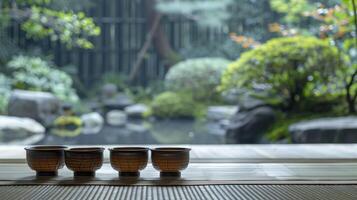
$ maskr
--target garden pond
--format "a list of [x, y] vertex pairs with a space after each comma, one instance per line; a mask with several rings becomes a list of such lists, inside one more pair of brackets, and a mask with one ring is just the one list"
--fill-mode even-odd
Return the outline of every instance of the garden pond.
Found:
[[95, 134], [86, 134], [82, 133], [74, 137], [62, 137], [54, 135], [47, 131], [44, 138], [36, 144], [53, 144], [74, 145], [119, 144], [221, 144], [225, 143], [225, 131], [217, 124], [212, 123], [198, 122], [193, 120], [177, 119], [170, 119], [172, 120], [142, 121], [141, 120], [135, 121], [131, 121], [123, 126], [118, 126], [104, 125], [101, 131]]

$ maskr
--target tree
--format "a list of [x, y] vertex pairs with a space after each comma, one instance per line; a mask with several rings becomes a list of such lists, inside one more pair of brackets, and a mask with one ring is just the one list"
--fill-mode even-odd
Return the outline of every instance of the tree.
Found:
[[69, 48], [73, 47], [92, 48], [93, 44], [87, 39], [92, 36], [96, 36], [100, 34], [100, 29], [94, 23], [92, 18], [88, 18], [83, 12], [75, 12], [71, 10], [60, 11], [55, 9], [53, 5], [55, 1], [49, 0], [4, 0], [0, 2], [0, 35], [2, 35], [0, 42], [0, 48], [5, 48], [9, 47], [8, 40], [8, 36], [6, 33], [6, 29], [14, 22], [20, 24], [22, 30], [26, 32], [27, 37], [35, 39], [39, 39], [48, 37], [53, 41], [59, 41], [65, 44]]
[[[311, 1], [301, 0], [271, 0], [272, 8], [285, 15], [284, 20], [281, 24], [277, 23], [271, 25], [271, 31], [279, 33], [284, 36], [305, 35], [313, 35], [329, 41], [332, 44], [337, 47], [341, 55], [348, 55], [349, 62], [339, 63], [345, 65], [340, 67], [340, 79], [337, 83], [339, 88], [341, 88], [341, 93], [344, 93], [349, 113], [356, 113], [357, 93], [357, 57], [355, 53], [357, 45], [357, 28], [356, 7], [355, 0], [349, 0], [337, 1], [331, 0], [316, 4], [311, 4]], [[307, 9], [292, 9], [297, 12], [290, 12], [290, 10], [285, 8], [294, 6], [297, 1], [302, 5], [296, 6], [299, 8], [309, 8]], [[311, 23], [301, 23], [304, 21], [308, 21]], [[340, 84], [342, 81], [342, 88]]]
[[[346, 100], [348, 104], [349, 112], [352, 113], [356, 113], [357, 90], [357, 67], [356, 58], [354, 58], [352, 66], [350, 71], [352, 71], [349, 76], [346, 80], [345, 84], [346, 94]], [[350, 5], [352, 5], [353, 15], [353, 20], [349, 21], [353, 21], [355, 34], [354, 33], [355, 44], [355, 48], [357, 48], [357, 6], [355, 0], [352, 0], [352, 4], [347, 4], [350, 2], [346, 0], [344, 0], [345, 4]]]
[[139, 68], [144, 59], [147, 52], [152, 43], [153, 43], [156, 50], [159, 56], [163, 61], [167, 69], [168, 68], [178, 62], [180, 58], [177, 52], [173, 50], [165, 33], [161, 25], [161, 21], [163, 17], [162, 14], [157, 11], [156, 7], [156, 0], [145, 0], [145, 11], [147, 19], [148, 19], [147, 24], [147, 32], [146, 39], [143, 46], [139, 52], [138, 56], [132, 69], [129, 76], [129, 82], [133, 82], [139, 71]]
[[200, 28], [203, 34], [205, 30], [211, 29], [226, 33], [225, 37], [207, 42], [207, 40], [198, 38], [185, 46], [180, 51], [180, 55], [185, 58], [206, 57], [224, 57], [228, 59], [235, 59], [239, 56], [241, 52], [248, 49], [240, 44], [238, 45], [230, 38], [231, 34], [235, 34], [238, 36], [246, 36], [246, 38], [253, 38], [258, 41], [263, 42], [276, 35], [276, 34], [268, 32], [268, 24], [273, 22], [278, 16], [278, 14], [270, 8], [269, 0], [261, 0], [257, 1], [247, 0], [157, 0], [157, 10], [165, 16], [185, 18], [199, 25], [199, 30]]
[[263, 90], [267, 91], [275, 97], [280, 98], [282, 107], [287, 110], [292, 110], [298, 107], [299, 103], [305, 98], [324, 93], [329, 91], [329, 86], [335, 82], [335, 73], [339, 68], [341, 61], [340, 56], [336, 47], [330, 45], [326, 42], [313, 37], [303, 37], [289, 37], [273, 39], [255, 49], [242, 54], [242, 56], [235, 62], [229, 65], [222, 77], [222, 81], [221, 90], [227, 90], [239, 88], [246, 88], [254, 91]]
[[197, 22], [203, 26], [221, 26], [231, 17], [231, 13], [229, 11], [229, 6], [235, 1], [233, 0], [178, 0], [174, 1], [168, 0], [158, 0], [156, 8], [162, 13], [173, 15], [181, 15], [185, 17], [193, 20]]

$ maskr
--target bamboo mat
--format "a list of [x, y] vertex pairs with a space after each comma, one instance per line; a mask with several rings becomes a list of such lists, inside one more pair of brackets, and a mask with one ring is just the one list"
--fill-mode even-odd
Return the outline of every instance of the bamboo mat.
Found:
[[114, 199], [137, 200], [239, 200], [329, 200], [353, 200], [357, 199], [357, 185], [216, 185], [194, 186], [132, 186], [128, 187], [120, 186], [59, 186], [42, 185], [44, 186], [0, 186], [0, 195], [2, 200], [16, 200], [20, 199], [31, 200], [69, 200], [88, 199], [105, 200]]

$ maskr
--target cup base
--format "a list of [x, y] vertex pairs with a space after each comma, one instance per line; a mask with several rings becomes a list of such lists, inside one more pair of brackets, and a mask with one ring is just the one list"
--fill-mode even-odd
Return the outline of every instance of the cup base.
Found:
[[58, 176], [58, 172], [57, 171], [49, 172], [37, 171], [36, 174], [36, 176]]
[[180, 177], [181, 176], [181, 172], [160, 172], [160, 177]]
[[140, 176], [140, 172], [119, 172], [119, 176], [126, 177], [136, 177]]
[[95, 172], [74, 172], [74, 176], [78, 176], [76, 177], [80, 176], [84, 176], [93, 177], [95, 176]]

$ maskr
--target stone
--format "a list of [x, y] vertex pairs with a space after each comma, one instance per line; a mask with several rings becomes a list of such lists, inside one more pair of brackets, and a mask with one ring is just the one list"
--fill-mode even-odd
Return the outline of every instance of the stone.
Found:
[[235, 89], [230, 89], [225, 91], [221, 94], [223, 101], [229, 104], [237, 104], [241, 98], [243, 96], [247, 93], [250, 92], [245, 89], [241, 89], [233, 88]]
[[106, 111], [113, 110], [123, 110], [127, 107], [134, 104], [133, 100], [127, 95], [123, 93], [120, 93], [118, 94], [112, 98], [104, 100], [103, 103], [104, 107]]
[[99, 133], [102, 129], [104, 124], [104, 120], [102, 116], [98, 113], [97, 112], [93, 112], [91, 113], [83, 114], [81, 117], [83, 125], [83, 126], [82, 130], [83, 134], [95, 134]]
[[207, 110], [207, 114], [206, 117], [208, 120], [215, 121], [219, 121], [224, 119], [228, 119], [232, 117], [238, 110], [238, 107], [236, 106], [209, 106]]
[[353, 116], [346, 116], [348, 117], [343, 117], [323, 118], [311, 120], [303, 121], [293, 124], [289, 126], [289, 132], [292, 138], [292, 142], [297, 143], [353, 143], [357, 142], [357, 117]]
[[116, 85], [114, 84], [105, 84], [101, 89], [101, 97], [104, 101], [106, 99], [110, 99], [114, 97], [116, 97], [114, 96], [118, 93], [118, 89]]
[[143, 118], [145, 112], [146, 113], [149, 109], [149, 107], [144, 104], [136, 104], [129, 106], [125, 108], [125, 112], [129, 117], [134, 118]]
[[42, 140], [45, 136], [45, 128], [39, 123], [34, 120], [29, 118], [25, 118], [6, 116], [0, 116], [0, 143], [3, 144], [15, 144], [24, 145], [33, 144], [38, 142]]
[[125, 112], [120, 110], [110, 110], [106, 115], [106, 121], [109, 125], [114, 126], [124, 126], [127, 122], [127, 116]]
[[13, 116], [22, 117], [26, 117], [31, 118], [39, 122], [45, 126], [50, 126], [53, 122], [60, 114], [61, 106], [60, 102], [53, 94], [45, 92], [28, 91], [20, 90], [16, 90], [12, 92], [9, 100], [8, 109], [8, 115]]
[[226, 137], [228, 143], [257, 143], [268, 128], [274, 123], [275, 119], [275, 113], [273, 109], [269, 107], [259, 107], [252, 110], [246, 111], [240, 111], [231, 118], [230, 123], [227, 128]]
[[214, 123], [210, 122], [205, 124], [206, 131], [208, 134], [215, 135], [224, 136], [226, 134], [226, 130], [219, 124], [221, 123]]
[[259, 99], [254, 98], [248, 95], [247, 95], [243, 97], [242, 97], [239, 102], [238, 105], [240, 111], [249, 111], [255, 109], [259, 107], [267, 106], [267, 103]]

